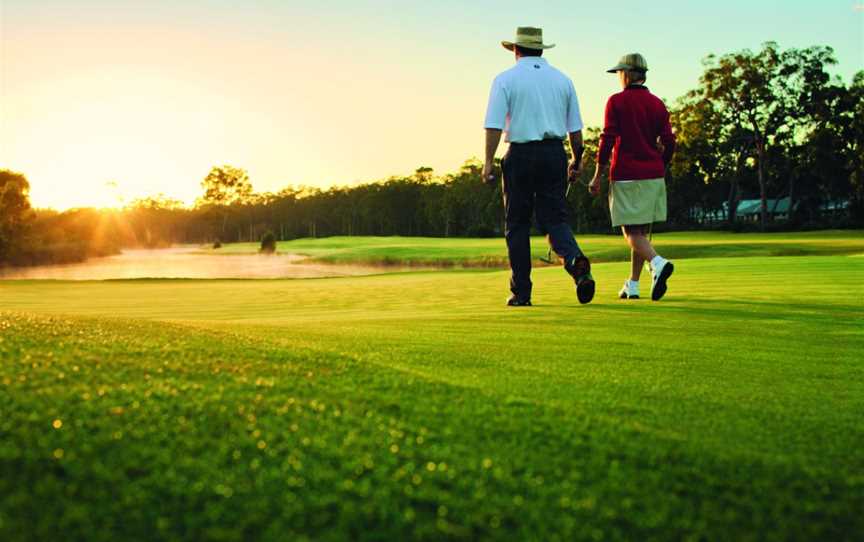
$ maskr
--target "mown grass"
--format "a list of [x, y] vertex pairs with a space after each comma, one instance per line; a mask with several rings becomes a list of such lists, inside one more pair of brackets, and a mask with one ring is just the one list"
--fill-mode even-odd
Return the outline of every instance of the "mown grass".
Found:
[[835, 256], [682, 260], [664, 302], [614, 300], [628, 264], [597, 264], [598, 297], [591, 306], [578, 306], [569, 280], [558, 268], [537, 270], [533, 309], [504, 309], [507, 273], [496, 271], [423, 272], [342, 279], [251, 281], [119, 281], [79, 283], [25, 281], [0, 284], [0, 539], [336, 540], [467, 539], [749, 539], [854, 540], [864, 531], [864, 365], [863, 258]]
[[[507, 264], [506, 246], [503, 239], [390, 237], [332, 237], [317, 239], [302, 239], [278, 243], [278, 251], [305, 255], [316, 261], [331, 263], [351, 263], [453, 267], [501, 267]], [[831, 231], [784, 234], [740, 234], [720, 232], [686, 232], [658, 234], [654, 236], [663, 253], [670, 258], [743, 257], [768, 256], [839, 255], [864, 253], [864, 233], [857, 231]], [[620, 235], [586, 235], [576, 237], [584, 251], [594, 262], [612, 262], [629, 260], [630, 252]], [[259, 245], [252, 243], [236, 243], [225, 245], [219, 250], [201, 249], [206, 254], [248, 254], [258, 252]], [[547, 255], [548, 245], [543, 237], [535, 237], [532, 241], [533, 256], [536, 262]]]

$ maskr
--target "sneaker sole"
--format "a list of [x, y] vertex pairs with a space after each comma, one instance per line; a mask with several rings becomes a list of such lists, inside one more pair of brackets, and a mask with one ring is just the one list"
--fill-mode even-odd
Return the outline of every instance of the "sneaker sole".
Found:
[[586, 304], [591, 302], [594, 296], [596, 287], [594, 279], [586, 279], [577, 284], [577, 297], [581, 305], [582, 304]]
[[668, 262], [661, 272], [656, 284], [652, 290], [652, 301], [659, 301], [665, 294], [667, 290], [667, 281], [674, 271], [674, 265], [670, 262]]

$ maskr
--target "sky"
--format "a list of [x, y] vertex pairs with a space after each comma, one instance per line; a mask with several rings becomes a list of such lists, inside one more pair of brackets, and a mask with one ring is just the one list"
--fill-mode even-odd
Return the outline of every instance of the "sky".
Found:
[[857, 0], [726, 0], [719, 2], [688, 0], [547, 1], [539, 3], [521, 1], [249, 0], [0, 0], [0, 167], [22, 172], [30, 179], [32, 203], [37, 207], [120, 206], [138, 197], [162, 194], [191, 204], [201, 193], [200, 183], [212, 166], [228, 164], [248, 170], [255, 191], [276, 191], [288, 185], [330, 187], [410, 174], [419, 166], [433, 167], [439, 175], [456, 171], [466, 159], [482, 155], [484, 114], [491, 80], [515, 61], [499, 42], [513, 39], [516, 26], [542, 26], [545, 40], [558, 45], [543, 56], [574, 80], [586, 125], [598, 126], [606, 98], [618, 90], [617, 78], [604, 72], [627, 52], [640, 51], [649, 63], [649, 88], [670, 103], [697, 84], [703, 58], [777, 41], [782, 48], [829, 45], [840, 63], [832, 70], [848, 82], [856, 71], [864, 69], [864, 2]]

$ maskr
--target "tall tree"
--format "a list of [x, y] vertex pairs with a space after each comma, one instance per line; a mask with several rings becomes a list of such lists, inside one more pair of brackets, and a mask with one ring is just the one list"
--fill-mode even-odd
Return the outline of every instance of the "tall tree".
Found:
[[[779, 76], [781, 83], [776, 87], [777, 98], [782, 104], [776, 111], [784, 117], [776, 120], [777, 130], [773, 144], [782, 152], [775, 153], [779, 160], [774, 169], [788, 179], [784, 192], [790, 199], [790, 214], [795, 212], [802, 188], [802, 182], [818, 186], [822, 195], [830, 199], [832, 190], [827, 188], [842, 179], [842, 183], [848, 183], [848, 175], [837, 169], [838, 161], [831, 157], [841, 145], [836, 139], [840, 136], [839, 122], [841, 101], [845, 88], [839, 79], [833, 81], [826, 69], [836, 63], [832, 48], [816, 46], [803, 49], [791, 49], [781, 52], [780, 59]], [[810, 198], [817, 203], [820, 198]]]
[[222, 218], [221, 236], [225, 238], [228, 216], [228, 208], [233, 205], [242, 205], [248, 203], [253, 193], [252, 186], [245, 170], [227, 165], [219, 167], [213, 167], [201, 184], [205, 194], [197, 201], [197, 206], [202, 207], [217, 208]]
[[0, 264], [9, 262], [9, 259], [24, 241], [23, 237], [26, 227], [32, 216], [29, 199], [29, 183], [24, 175], [8, 170], [0, 170]]
[[784, 82], [780, 73], [783, 63], [776, 42], [767, 42], [757, 54], [747, 50], [716, 57], [712, 55], [705, 60], [705, 71], [700, 79], [702, 98], [707, 101], [722, 119], [721, 134], [728, 140], [733, 132], [737, 132], [739, 139], [749, 132], [755, 154], [761, 204], [761, 222], [763, 229], [767, 221], [767, 184], [765, 166], [767, 147], [786, 116], [783, 100], [777, 98], [784, 93], [780, 89]]
[[201, 184], [204, 194], [199, 201], [204, 204], [220, 205], [245, 204], [252, 194], [252, 186], [245, 170], [227, 165], [219, 167], [213, 167]]
[[840, 106], [841, 130], [838, 138], [847, 167], [851, 187], [850, 202], [852, 214], [858, 225], [864, 224], [864, 71], [858, 71], [854, 77], [852, 82], [842, 97]]

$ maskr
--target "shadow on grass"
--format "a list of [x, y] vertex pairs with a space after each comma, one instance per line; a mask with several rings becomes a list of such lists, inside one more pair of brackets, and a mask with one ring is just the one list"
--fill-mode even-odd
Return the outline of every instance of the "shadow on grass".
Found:
[[[641, 300], [637, 303], [650, 303], [652, 311], [671, 314], [687, 314], [693, 316], [704, 316], [743, 320], [779, 320], [791, 322], [811, 324], [819, 323], [834, 326], [846, 325], [860, 327], [860, 323], [864, 317], [864, 307], [859, 305], [797, 302], [789, 303], [740, 299], [732, 298], [725, 300], [702, 298], [695, 296], [677, 296], [671, 299], [655, 302], [648, 299]], [[634, 313], [633, 302], [622, 301], [602, 306], [606, 311]], [[639, 307], [642, 311], [648, 307]], [[637, 314], [646, 314], [641, 311]]]

